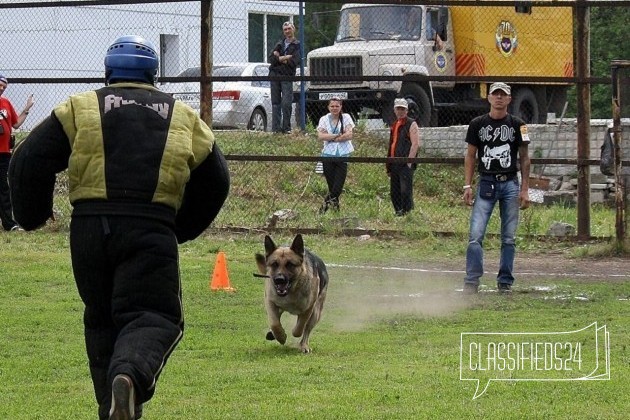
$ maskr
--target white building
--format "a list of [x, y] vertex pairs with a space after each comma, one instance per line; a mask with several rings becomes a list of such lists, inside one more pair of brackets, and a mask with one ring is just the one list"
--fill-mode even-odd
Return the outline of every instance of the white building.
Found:
[[[162, 76], [175, 76], [188, 67], [200, 66], [200, 1], [188, 2], [60, 7], [11, 8], [3, 9], [0, 36], [3, 41], [0, 51], [0, 72], [9, 79], [9, 87], [5, 95], [11, 100], [18, 111], [24, 106], [28, 94], [34, 93], [35, 105], [22, 129], [28, 130], [50, 113], [55, 104], [63, 100], [71, 93], [96, 88], [103, 84], [24, 84], [12, 83], [11, 78], [63, 78], [104, 77], [103, 59], [108, 46], [119, 36], [134, 34], [143, 36], [159, 48]], [[228, 0], [215, 0], [213, 12], [213, 62], [232, 61], [265, 61], [269, 50], [282, 35], [282, 23], [299, 14], [299, 2]]]

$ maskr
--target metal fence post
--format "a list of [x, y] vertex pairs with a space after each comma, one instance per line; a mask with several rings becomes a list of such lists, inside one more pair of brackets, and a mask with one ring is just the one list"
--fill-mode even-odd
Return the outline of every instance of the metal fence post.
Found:
[[611, 64], [612, 94], [612, 106], [614, 151], [615, 165], [615, 197], [616, 219], [616, 239], [618, 247], [622, 247], [625, 239], [626, 223], [625, 217], [626, 201], [626, 181], [621, 163], [622, 159], [621, 134], [621, 116], [623, 107], [628, 105], [625, 100], [630, 102], [630, 98], [625, 98], [623, 93], [628, 91], [627, 86], [624, 91], [622, 84], [628, 84], [628, 76], [626, 72], [630, 69], [630, 61], [620, 60], [614, 60]]
[[577, 237], [586, 238], [590, 237], [590, 166], [581, 162], [590, 158], [590, 128], [591, 112], [590, 107], [591, 103], [590, 86], [586, 80], [590, 75], [590, 10], [587, 0], [578, 0], [575, 9], [576, 39], [576, 49], [577, 101], [577, 123], [578, 137], [577, 156], [578, 160], [577, 173]]
[[201, 117], [208, 126], [212, 128], [212, 79], [213, 57], [213, 35], [212, 31], [213, 13], [213, 0], [201, 0], [201, 22], [200, 39], [201, 43], [200, 60], [201, 67], [200, 98], [200, 113]]

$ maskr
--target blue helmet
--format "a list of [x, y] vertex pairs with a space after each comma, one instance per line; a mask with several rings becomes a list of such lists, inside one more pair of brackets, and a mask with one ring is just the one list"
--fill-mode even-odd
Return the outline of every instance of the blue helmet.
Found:
[[108, 49], [104, 60], [106, 84], [122, 81], [135, 81], [154, 84], [158, 69], [159, 61], [157, 53], [152, 43], [139, 36], [131, 35], [117, 38]]

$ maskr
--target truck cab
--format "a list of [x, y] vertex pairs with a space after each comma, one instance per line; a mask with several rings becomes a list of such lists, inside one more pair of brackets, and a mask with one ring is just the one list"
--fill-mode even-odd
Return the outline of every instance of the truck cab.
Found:
[[[393, 102], [396, 97], [403, 96], [413, 100], [418, 106], [416, 111], [421, 121], [428, 125], [432, 99], [432, 89], [427, 81], [408, 83], [390, 80], [355, 80], [359, 78], [373, 76], [405, 76], [413, 79], [413, 75], [454, 75], [454, 51], [449, 33], [447, 14], [440, 23], [440, 8], [430, 6], [372, 5], [355, 4], [342, 6], [339, 25], [334, 45], [310, 51], [307, 58], [309, 75], [323, 78], [308, 84], [306, 92], [308, 117], [312, 120], [325, 113], [325, 104], [317, 103], [337, 96], [344, 100], [344, 108], [355, 115], [365, 110], [381, 114], [385, 122], [390, 123], [394, 120]], [[446, 86], [455, 82], [441, 82]]]
[[[307, 75], [314, 77], [306, 86], [306, 115], [313, 122], [326, 113], [326, 101], [333, 97], [344, 99], [344, 110], [357, 116], [361, 113], [377, 114], [388, 124], [394, 120], [393, 102], [398, 96], [410, 100], [410, 114], [421, 126], [444, 125], [451, 123], [467, 123], [471, 116], [480, 114], [488, 109], [487, 90], [489, 82], [460, 82], [455, 79], [428, 82], [427, 76], [454, 76], [491, 77], [516, 76], [571, 77], [573, 73], [573, 48], [571, 8], [536, 8], [523, 13], [513, 7], [442, 6], [383, 4], [345, 4], [341, 9], [337, 34], [333, 45], [313, 50], [307, 56]], [[529, 123], [543, 123], [548, 112], [559, 112], [566, 101], [567, 83], [513, 83], [511, 112]], [[545, 59], [550, 52], [554, 53], [553, 58]]]

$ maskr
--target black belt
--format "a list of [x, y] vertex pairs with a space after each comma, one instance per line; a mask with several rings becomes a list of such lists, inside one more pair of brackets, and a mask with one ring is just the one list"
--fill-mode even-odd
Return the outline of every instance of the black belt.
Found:
[[517, 178], [517, 173], [504, 173], [502, 174], [481, 174], [481, 178], [483, 179], [487, 179], [495, 181], [503, 182], [512, 180], [516, 178]]

